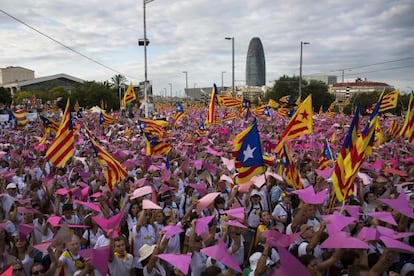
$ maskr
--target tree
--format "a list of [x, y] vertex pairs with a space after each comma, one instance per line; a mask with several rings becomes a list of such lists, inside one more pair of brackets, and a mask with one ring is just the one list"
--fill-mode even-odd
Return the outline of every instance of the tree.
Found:
[[58, 86], [51, 88], [48, 92], [49, 101], [50, 99], [52, 103], [53, 102], [59, 98], [61, 98], [62, 99], [57, 102], [57, 106], [61, 109], [64, 110], [69, 96], [69, 92], [66, 91], [63, 87]]
[[312, 80], [311, 80], [309, 84], [303, 87], [303, 96], [302, 100], [310, 94], [312, 94], [312, 102], [314, 110], [319, 110], [321, 106], [326, 110], [329, 106], [335, 99], [334, 95], [328, 92], [328, 86], [324, 83], [320, 81]]
[[289, 76], [284, 75], [278, 79], [275, 83], [272, 89], [265, 94], [265, 100], [274, 99], [272, 100], [277, 100], [284, 96], [289, 95], [291, 95], [295, 99], [298, 95], [299, 78], [294, 76], [293, 77], [289, 77]]
[[12, 100], [12, 98], [10, 90], [6, 89], [7, 88], [0, 87], [0, 103], [6, 105], [6, 106], [11, 104]]
[[[329, 93], [328, 92], [328, 86], [320, 81], [312, 80], [308, 83], [303, 80], [302, 91], [302, 100], [306, 98], [310, 94], [312, 94], [312, 98], [313, 106], [314, 110], [319, 110], [320, 106], [322, 106], [326, 108], [335, 100], [335, 96]], [[272, 99], [278, 101], [282, 96], [290, 95], [292, 98], [291, 102], [294, 103], [299, 93], [299, 78], [295, 76], [291, 77], [284, 75], [277, 80], [274, 85], [272, 89], [267, 91], [265, 95], [265, 100]]]
[[100, 106], [102, 101], [106, 106], [107, 110], [118, 108], [119, 102], [117, 96], [112, 89], [100, 82], [91, 81], [87, 81], [77, 87], [75, 91], [71, 96], [71, 101], [73, 104], [78, 100], [79, 105], [83, 107], [89, 108], [97, 105]]
[[117, 74], [111, 77], [112, 84], [116, 91], [118, 91], [119, 87], [123, 86], [127, 82], [127, 78], [124, 76], [120, 74]]

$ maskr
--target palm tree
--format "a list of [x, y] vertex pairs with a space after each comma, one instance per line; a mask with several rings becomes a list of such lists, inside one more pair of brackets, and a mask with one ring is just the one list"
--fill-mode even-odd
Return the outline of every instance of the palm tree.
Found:
[[120, 74], [117, 74], [113, 76], [112, 75], [111, 80], [113, 85], [116, 90], [117, 92], [119, 88], [119, 87], [124, 86], [127, 80], [127, 78], [126, 77]]

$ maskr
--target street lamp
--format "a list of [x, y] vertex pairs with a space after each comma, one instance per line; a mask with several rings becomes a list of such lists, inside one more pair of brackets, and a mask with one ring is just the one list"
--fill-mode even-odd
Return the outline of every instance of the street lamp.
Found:
[[188, 72], [186, 71], [181, 72], [184, 73], [186, 78], [186, 90], [188, 90]]
[[[144, 38], [143, 44], [144, 48], [144, 72], [145, 70], [144, 77], [144, 91], [145, 111], [145, 117], [147, 117], [147, 119], [149, 115], [148, 106], [148, 101], [147, 82], [147, 46], [149, 43], [146, 36], [146, 7], [147, 6], [145, 5], [155, 0], [143, 0], [143, 18]], [[141, 42], [142, 41], [138, 42], [141, 43]]]
[[226, 40], [231, 40], [232, 42], [232, 96], [236, 95], [235, 94], [235, 90], [234, 92], [235, 86], [234, 80], [235, 82], [234, 71], [235, 66], [234, 63], [234, 37], [225, 37]]
[[168, 84], [170, 87], [170, 95], [172, 101], [172, 83], [168, 83]]
[[301, 100], [302, 88], [302, 59], [303, 45], [307, 45], [311, 43], [309, 42], [305, 42], [301, 41], [300, 56], [300, 68], [299, 85], [299, 97]]
[[227, 72], [223, 71], [221, 73], [221, 84], [222, 90], [221, 88], [222, 92], [224, 90], [223, 79], [223, 75]]

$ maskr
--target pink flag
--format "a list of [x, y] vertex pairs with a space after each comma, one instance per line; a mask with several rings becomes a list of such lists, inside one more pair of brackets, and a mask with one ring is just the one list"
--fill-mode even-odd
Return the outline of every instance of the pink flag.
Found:
[[203, 164], [207, 171], [211, 172], [212, 174], [216, 174], [217, 168], [214, 164], [209, 164], [211, 163], [204, 162]]
[[193, 160], [192, 162], [194, 166], [197, 170], [200, 170], [202, 168], [203, 162], [202, 160]]
[[41, 252], [46, 252], [49, 247], [53, 242], [53, 238], [52, 240], [36, 244], [32, 246]]
[[47, 219], [47, 223], [48, 223], [54, 227], [58, 226], [59, 222], [60, 222], [61, 218], [60, 216], [52, 216]]
[[228, 159], [222, 156], [221, 155], [221, 160], [228, 170], [229, 171], [231, 171], [235, 169], [235, 164], [233, 159]]
[[183, 228], [179, 226], [175, 225], [169, 225], [164, 227], [160, 230], [164, 231], [165, 235], [166, 238], [169, 239], [173, 236], [180, 233], [184, 232]]
[[13, 274], [13, 265], [11, 265], [4, 271], [3, 272], [0, 276], [12, 276]]
[[[131, 200], [147, 195], [152, 193], [152, 188], [149, 186], [145, 186], [140, 188], [139, 188], [134, 191], [130, 197]], [[145, 181], [145, 178], [144, 179]]]
[[245, 216], [244, 207], [240, 207], [242, 208], [235, 208], [227, 210], [224, 211], [224, 213], [231, 217], [233, 217], [235, 218], [243, 221]]
[[329, 168], [325, 170], [321, 170], [315, 169], [316, 174], [324, 179], [329, 179], [327, 178], [331, 177], [332, 173], [334, 169], [333, 167], [331, 168]]
[[229, 226], [231, 226], [239, 228], [245, 229], [249, 228], [247, 226], [243, 224], [238, 221], [234, 220], [230, 220], [226, 222], [225, 223]]
[[372, 165], [371, 163], [371, 167], [378, 171], [382, 168], [382, 161], [381, 159], [377, 159]]
[[278, 251], [280, 258], [280, 266], [275, 272], [273, 275], [278, 276], [293, 275], [310, 276], [309, 272], [306, 268], [297, 258], [287, 251], [284, 247], [278, 245], [277, 250]]
[[360, 240], [356, 238], [349, 236], [349, 234], [348, 233], [339, 231], [340, 232], [329, 233], [329, 237], [321, 244], [321, 248], [344, 248], [363, 249], [367, 249], [369, 248], [368, 244], [367, 244]]
[[187, 186], [191, 187], [197, 191], [200, 197], [203, 197], [206, 193], [206, 189], [205, 185], [201, 184], [200, 184], [190, 183], [192, 184], [187, 184]]
[[93, 203], [81, 201], [79, 200], [74, 200], [73, 203], [76, 204], [82, 205], [89, 208], [90, 209], [96, 212], [101, 213], [101, 210], [99, 205]]
[[325, 200], [328, 193], [327, 189], [322, 190], [321, 192], [315, 193], [314, 188], [312, 185], [310, 185], [304, 189], [292, 191], [292, 193], [293, 193], [297, 194], [302, 201], [309, 204], [316, 204], [314, 205], [322, 204]]
[[158, 210], [162, 210], [162, 208], [158, 205], [154, 203], [150, 200], [146, 199], [143, 199], [142, 203], [142, 207], [144, 210], [151, 209]]
[[284, 181], [283, 177], [275, 173], [271, 172], [267, 172], [265, 173], [266, 177], [269, 176], [270, 176], [277, 180], [281, 182], [285, 182]]
[[377, 226], [377, 230], [382, 236], [386, 236], [391, 238], [394, 239], [398, 239], [408, 237], [414, 235], [414, 233], [410, 232], [396, 232], [393, 230], [389, 228], [381, 226]]
[[237, 185], [238, 189], [239, 192], [242, 193], [247, 193], [250, 189], [251, 186], [254, 185], [254, 182], [250, 181], [247, 181], [247, 182], [240, 185]]
[[197, 212], [201, 212], [202, 210], [207, 208], [215, 199], [221, 193], [217, 192], [213, 192], [206, 195], [198, 201], [196, 209], [197, 209]]
[[332, 213], [334, 214], [323, 216], [323, 220], [327, 221], [328, 222], [326, 226], [328, 234], [333, 234], [340, 231], [346, 226], [351, 223], [355, 221], [356, 219], [352, 217], [347, 217], [342, 215], [337, 212]]
[[265, 174], [261, 174], [259, 175], [253, 176], [250, 181], [252, 181], [257, 188], [258, 186], [259, 190], [266, 182]]
[[363, 227], [360, 231], [357, 236], [357, 238], [363, 241], [373, 241], [378, 240], [380, 235], [376, 228], [367, 227]]
[[214, 217], [214, 215], [210, 215], [212, 216], [203, 217], [198, 219], [196, 219], [195, 224], [196, 228], [195, 231], [197, 235], [201, 235], [203, 232], [207, 230], [207, 226], [211, 221]]
[[354, 218], [356, 219], [354, 220], [359, 220], [360, 216], [359, 211], [360, 213], [360, 206], [346, 205], [344, 208], [349, 214], [350, 215]]
[[391, 213], [387, 212], [371, 212], [365, 214], [369, 216], [390, 224], [396, 226], [398, 225], [394, 218], [393, 217]]
[[106, 219], [95, 216], [92, 217], [92, 220], [96, 223], [106, 232], [107, 232], [110, 230], [114, 231], [113, 232], [111, 236], [110, 234], [110, 237], [116, 237], [115, 229], [116, 230], [118, 230], [119, 227], [123, 216], [124, 215], [124, 211], [121, 212], [113, 216], [108, 219]]
[[239, 265], [235, 262], [234, 258], [229, 254], [227, 248], [222, 239], [218, 238], [218, 244], [205, 248], [201, 249], [200, 252], [220, 262], [237, 272], [242, 272]]
[[107, 275], [108, 267], [109, 256], [109, 252], [110, 250], [108, 246], [106, 247], [102, 247], [95, 249], [90, 249], [80, 250], [79, 253], [83, 258], [88, 259], [89, 259], [90, 264], [103, 275]]
[[191, 260], [191, 254], [158, 254], [157, 257], [167, 262], [178, 269], [185, 275], [187, 275]]
[[414, 247], [411, 246], [407, 244], [391, 238], [386, 236], [381, 236], [380, 239], [385, 245], [386, 248], [389, 248], [393, 250], [396, 250], [411, 254], [414, 254]]
[[300, 233], [296, 233], [291, 235], [286, 235], [279, 232], [275, 230], [265, 230], [262, 234], [262, 236], [266, 238], [266, 244], [267, 246], [276, 247], [278, 246], [287, 247], [296, 241], [296, 240], [300, 235]]
[[215, 150], [209, 146], [207, 146], [205, 147], [206, 151], [205, 149], [206, 152], [215, 156], [222, 156], [223, 153], [221, 152], [219, 152]]
[[33, 225], [25, 224], [19, 224], [18, 226], [19, 236], [20, 240], [26, 240], [27, 235], [31, 233], [33, 231], [34, 227]]
[[373, 179], [367, 174], [366, 173], [358, 172], [357, 175], [362, 181], [364, 185], [367, 185], [372, 184]]
[[407, 199], [406, 195], [403, 192], [399, 194], [399, 196], [395, 199], [382, 199], [380, 198], [379, 200], [393, 209], [410, 218], [414, 218], [414, 213]]
[[39, 213], [39, 211], [33, 208], [28, 208], [20, 206], [17, 207], [17, 212], [21, 214], [32, 214]]

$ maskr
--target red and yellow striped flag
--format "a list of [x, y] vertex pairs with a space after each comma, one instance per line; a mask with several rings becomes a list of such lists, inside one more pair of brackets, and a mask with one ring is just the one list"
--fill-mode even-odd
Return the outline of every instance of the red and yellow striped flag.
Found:
[[215, 112], [216, 101], [217, 93], [217, 88], [216, 84], [214, 84], [212, 89], [210, 101], [208, 112], [206, 120], [206, 125], [209, 126], [212, 124], [216, 123]]
[[228, 95], [218, 95], [217, 97], [220, 107], [237, 108], [241, 107], [242, 103], [242, 100], [235, 98], [232, 97]]
[[396, 108], [398, 99], [398, 90], [394, 90], [383, 96], [383, 97], [379, 110], [379, 112], [382, 112], [391, 109]]
[[89, 130], [84, 126], [86, 130], [86, 133], [92, 144], [92, 149], [94, 150], [97, 160], [100, 165], [104, 167], [104, 176], [107, 183], [110, 191], [112, 191], [117, 183], [125, 179], [128, 174], [126, 170], [114, 157], [101, 147], [99, 145]]
[[269, 99], [268, 104], [269, 107], [276, 109], [279, 107], [279, 103], [278, 103], [274, 100], [273, 99]]
[[74, 137], [72, 117], [71, 115], [69, 99], [68, 99], [66, 107], [55, 138], [51, 143], [46, 153], [45, 157], [50, 163], [56, 167], [60, 168], [64, 166], [69, 159], [73, 156], [74, 152]]
[[410, 97], [409, 104], [406, 116], [403, 127], [402, 128], [400, 134], [401, 137], [404, 137], [408, 138], [409, 142], [414, 145], [414, 100], [413, 93], [411, 93]]
[[14, 112], [13, 113], [14, 116], [16, 121], [16, 124], [19, 125], [23, 126], [26, 125], [27, 121], [27, 111], [23, 109], [19, 109]]
[[121, 105], [124, 106], [129, 103], [135, 100], [136, 98], [135, 91], [134, 93], [134, 88], [132, 82], [131, 82], [127, 89], [121, 102]]
[[288, 140], [298, 137], [303, 134], [309, 134], [313, 132], [313, 120], [312, 115], [313, 117], [312, 104], [312, 98], [310, 94], [301, 104], [296, 111], [289, 122], [279, 141], [274, 150], [281, 157], [283, 153], [283, 144]]
[[395, 118], [391, 121], [391, 123], [389, 127], [386, 132], [392, 136], [394, 138], [398, 137], [400, 133], [402, 128], [399, 124]]
[[286, 144], [283, 144], [283, 149], [282, 147], [283, 153], [283, 159], [282, 163], [285, 168], [285, 178], [286, 182], [290, 184], [296, 190], [298, 190], [303, 189], [303, 185], [301, 181], [300, 176], [292, 158], [286, 146]]

